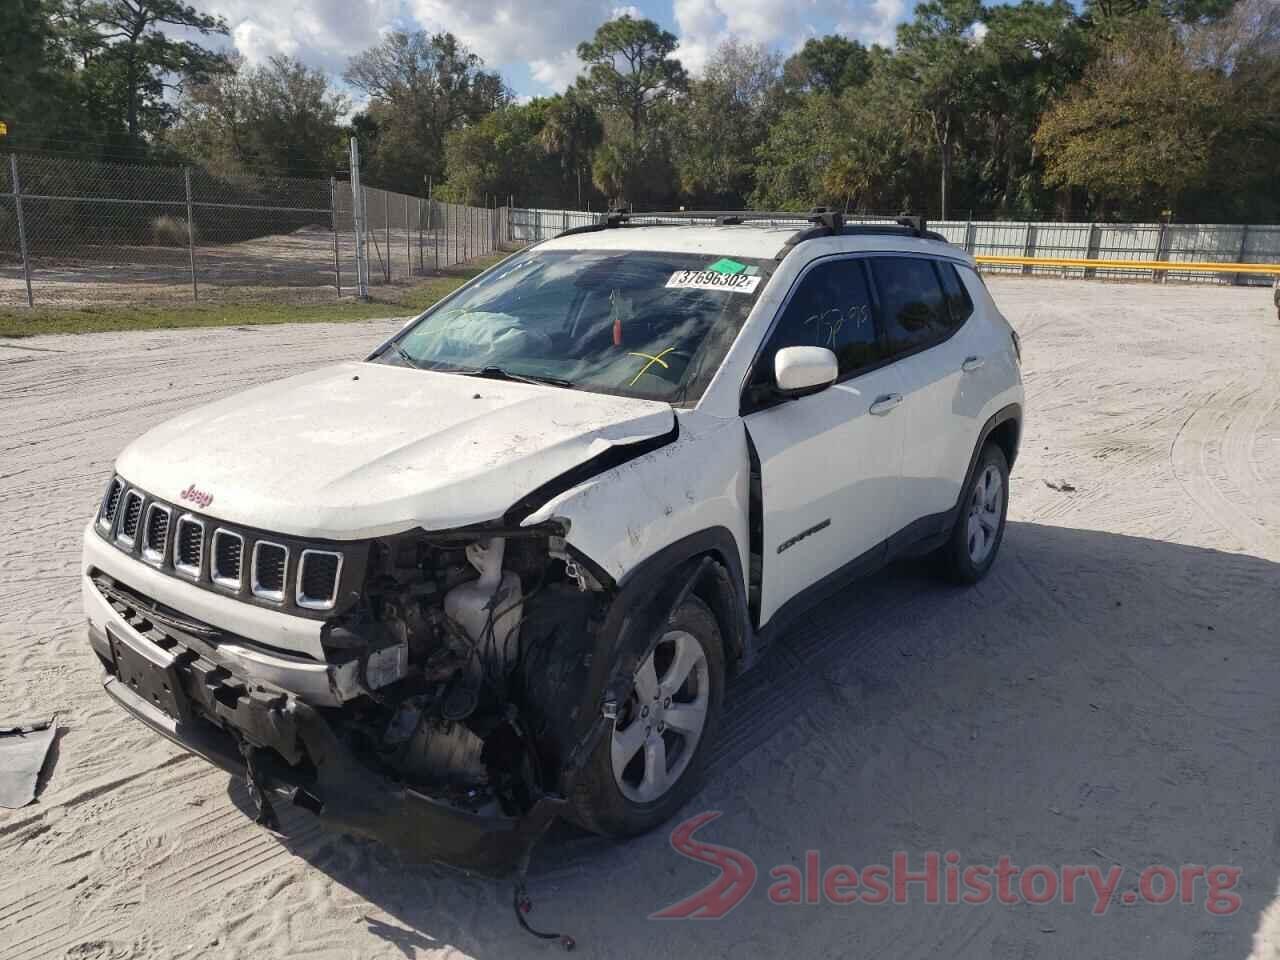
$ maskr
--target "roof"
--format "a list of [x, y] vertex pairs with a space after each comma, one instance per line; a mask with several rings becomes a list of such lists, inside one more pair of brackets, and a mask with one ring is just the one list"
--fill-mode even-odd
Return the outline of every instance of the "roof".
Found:
[[[742, 224], [726, 224], [632, 225], [562, 236], [540, 243], [538, 249], [571, 250], [659, 251], [674, 253], [689, 253], [718, 257], [728, 256], [769, 260], [779, 258], [787, 252], [787, 243], [804, 225], [775, 226], [749, 222]], [[893, 234], [857, 233], [852, 223], [848, 234], [810, 239], [798, 247], [815, 255], [843, 252], [882, 251], [928, 253], [971, 263], [971, 259], [962, 248], [940, 241]]]

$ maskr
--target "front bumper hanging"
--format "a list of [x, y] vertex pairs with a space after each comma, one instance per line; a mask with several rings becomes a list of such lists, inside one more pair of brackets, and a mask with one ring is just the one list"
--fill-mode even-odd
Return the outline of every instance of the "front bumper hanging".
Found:
[[[125, 710], [163, 736], [238, 777], [248, 779], [267, 802], [285, 802], [309, 811], [332, 829], [378, 840], [399, 849], [409, 860], [436, 861], [496, 876], [506, 875], [520, 866], [552, 821], [565, 809], [564, 799], [543, 794], [522, 817], [469, 811], [393, 781], [365, 765], [342, 743], [320, 711], [288, 694], [256, 691], [232, 699], [212, 691], [214, 709], [235, 718], [234, 735], [187, 706], [177, 709], [177, 717], [159, 707], [138, 684], [130, 681], [123, 659], [118, 673], [107, 672], [104, 689]], [[199, 677], [180, 666], [170, 652], [114, 631], [108, 640], [92, 636], [95, 647], [124, 645], [130, 652], [178, 671], [178, 681], [194, 703], [206, 704], [200, 693], [191, 689]], [[245, 762], [249, 750], [253, 763]]]

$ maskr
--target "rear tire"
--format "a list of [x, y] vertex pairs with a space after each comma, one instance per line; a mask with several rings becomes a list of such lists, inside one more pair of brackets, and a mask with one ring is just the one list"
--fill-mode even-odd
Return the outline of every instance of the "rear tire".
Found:
[[698, 787], [709, 746], [719, 723], [725, 678], [724, 655], [719, 627], [710, 609], [698, 598], [690, 595], [669, 619], [655, 652], [638, 668], [633, 694], [618, 709], [619, 717], [586, 764], [571, 796], [570, 818], [592, 832], [620, 838], [643, 833], [667, 820]]
[[1005, 530], [1007, 515], [1009, 481], [1007, 460], [1002, 449], [994, 443], [987, 443], [982, 450], [972, 476], [961, 497], [959, 514], [949, 540], [937, 552], [936, 561], [943, 576], [955, 583], [965, 585], [977, 583], [988, 573], [998, 554]]

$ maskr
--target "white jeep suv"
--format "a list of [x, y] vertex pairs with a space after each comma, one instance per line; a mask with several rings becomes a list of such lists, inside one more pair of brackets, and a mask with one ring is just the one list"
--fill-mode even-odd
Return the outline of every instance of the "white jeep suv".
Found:
[[812, 228], [777, 228], [725, 217], [714, 225], [643, 225], [618, 217], [515, 253], [415, 319], [365, 360], [309, 371], [197, 409], [152, 429], [123, 452], [84, 539], [83, 590], [91, 644], [106, 671], [105, 689], [126, 710], [178, 743], [247, 778], [262, 821], [287, 800], [343, 830], [379, 838], [419, 856], [497, 872], [525, 860], [538, 836], [559, 815], [606, 834], [630, 835], [663, 821], [689, 796], [718, 723], [726, 677], [747, 666], [798, 611], [897, 556], [928, 555], [957, 582], [984, 577], [1000, 547], [1023, 407], [1018, 341], [965, 253], [909, 220], [898, 226], [846, 226], [839, 214], [816, 210]]

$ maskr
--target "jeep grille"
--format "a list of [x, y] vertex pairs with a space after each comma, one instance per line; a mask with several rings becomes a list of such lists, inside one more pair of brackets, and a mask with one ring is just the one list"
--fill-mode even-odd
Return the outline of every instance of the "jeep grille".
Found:
[[346, 545], [305, 541], [229, 525], [153, 497], [116, 476], [105, 490], [95, 524], [98, 534], [121, 550], [138, 557], [162, 572], [246, 601], [282, 607], [295, 615], [320, 619], [354, 601], [369, 547], [364, 543]]

